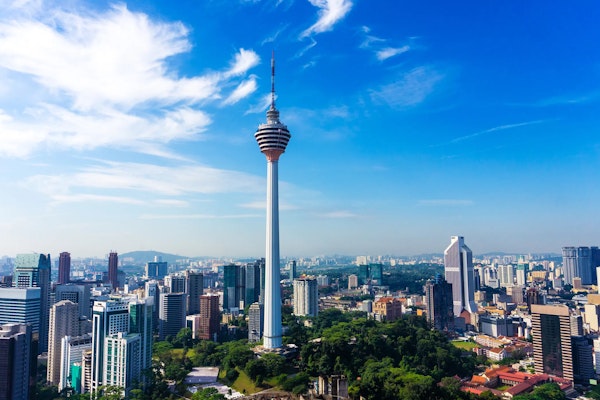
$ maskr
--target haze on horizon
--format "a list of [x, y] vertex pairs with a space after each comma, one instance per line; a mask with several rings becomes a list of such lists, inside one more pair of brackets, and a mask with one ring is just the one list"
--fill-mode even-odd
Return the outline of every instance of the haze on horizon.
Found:
[[374, 0], [247, 0], [168, 4], [155, 1], [0, 1], [0, 186], [4, 190], [0, 206], [1, 254], [71, 252], [74, 258], [147, 249], [191, 256], [261, 257], [264, 252], [266, 168], [253, 136], [258, 124], [264, 122], [270, 87], [270, 54], [275, 49], [277, 106], [293, 137], [279, 163], [281, 256], [288, 257], [319, 254], [406, 255], [443, 252], [452, 235], [462, 235], [473, 252], [559, 253], [561, 246], [600, 244], [599, 150], [600, 4], [591, 0], [559, 5], [539, 1], [484, 4], [476, 1], [427, 3]]

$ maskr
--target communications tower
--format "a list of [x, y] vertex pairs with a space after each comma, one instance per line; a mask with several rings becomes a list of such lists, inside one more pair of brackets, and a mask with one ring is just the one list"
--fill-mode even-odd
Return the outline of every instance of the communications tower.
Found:
[[282, 327], [280, 281], [279, 227], [278, 188], [278, 159], [284, 151], [291, 137], [288, 128], [279, 121], [279, 112], [275, 106], [275, 91], [274, 87], [275, 67], [274, 54], [271, 60], [271, 104], [267, 113], [267, 122], [259, 125], [255, 136], [261, 152], [267, 157], [267, 195], [266, 228], [265, 284], [264, 313], [263, 347], [267, 349], [276, 349], [282, 347]]

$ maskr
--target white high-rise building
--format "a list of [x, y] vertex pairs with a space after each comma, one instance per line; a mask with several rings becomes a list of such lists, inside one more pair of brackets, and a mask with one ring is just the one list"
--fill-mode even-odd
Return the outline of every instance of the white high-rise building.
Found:
[[48, 354], [47, 381], [53, 385], [59, 385], [60, 381], [61, 360], [62, 358], [61, 350], [62, 348], [61, 343], [64, 336], [77, 336], [80, 334], [79, 329], [79, 305], [68, 300], [62, 300], [52, 306], [50, 310]]
[[500, 286], [505, 287], [509, 287], [514, 285], [514, 266], [511, 264], [504, 265], [498, 265], [498, 277], [500, 282]]
[[110, 336], [120, 333], [127, 333], [129, 329], [129, 306], [127, 301], [115, 300], [110, 300], [106, 301], [95, 301], [93, 308], [92, 333], [92, 357], [91, 380], [91, 391], [96, 392], [100, 386], [104, 385], [103, 381], [105, 360], [105, 339]]
[[293, 282], [293, 295], [294, 299], [293, 310], [294, 314], [298, 316], [318, 316], [318, 303], [319, 299], [318, 294], [318, 285], [316, 279], [306, 278], [301, 279], [295, 279]]
[[118, 386], [123, 388], [124, 397], [126, 397], [134, 382], [140, 380], [142, 371], [140, 361], [142, 354], [141, 336], [137, 333], [130, 333], [120, 332], [105, 338], [104, 349], [105, 358], [103, 372], [103, 384]]
[[258, 129], [254, 136], [257, 141], [261, 152], [267, 157], [267, 195], [266, 228], [265, 282], [265, 296], [264, 303], [265, 315], [263, 337], [263, 346], [267, 349], [274, 349], [282, 347], [282, 327], [280, 281], [279, 225], [278, 190], [278, 161], [281, 155], [285, 150], [291, 136], [287, 127], [279, 119], [279, 112], [275, 106], [274, 75], [275, 69], [274, 56], [271, 63], [272, 71], [271, 105], [267, 113], [267, 123], [259, 125]]
[[77, 393], [81, 393], [84, 391], [82, 387], [75, 387], [74, 382], [70, 379], [71, 375], [71, 369], [74, 364], [82, 362], [82, 356], [84, 352], [92, 349], [92, 338], [91, 334], [86, 334], [84, 335], [75, 337], [69, 336], [64, 336], [61, 341], [60, 379], [58, 385], [59, 392], [67, 387], [71, 387], [75, 389]]
[[450, 245], [446, 249], [444, 253], [445, 276], [448, 283], [452, 284], [453, 298], [453, 310], [455, 316], [459, 316], [463, 310], [473, 313], [477, 312], [477, 306], [474, 300], [474, 290], [475, 286], [474, 279], [474, 269], [472, 259], [472, 251], [464, 244], [464, 237], [460, 236], [452, 236]]

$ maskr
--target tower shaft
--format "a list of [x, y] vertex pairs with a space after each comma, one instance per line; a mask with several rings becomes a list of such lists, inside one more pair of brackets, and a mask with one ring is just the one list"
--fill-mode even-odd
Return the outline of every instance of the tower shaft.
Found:
[[265, 314], [263, 340], [264, 347], [270, 349], [282, 347], [281, 304], [280, 279], [279, 229], [278, 194], [278, 160], [269, 160], [267, 163], [267, 183], [266, 240], [265, 279]]

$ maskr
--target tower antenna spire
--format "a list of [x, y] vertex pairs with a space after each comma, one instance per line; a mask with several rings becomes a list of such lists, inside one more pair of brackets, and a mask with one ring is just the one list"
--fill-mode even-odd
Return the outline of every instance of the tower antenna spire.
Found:
[[275, 109], [275, 65], [274, 50], [272, 50], [271, 69], [271, 109]]

